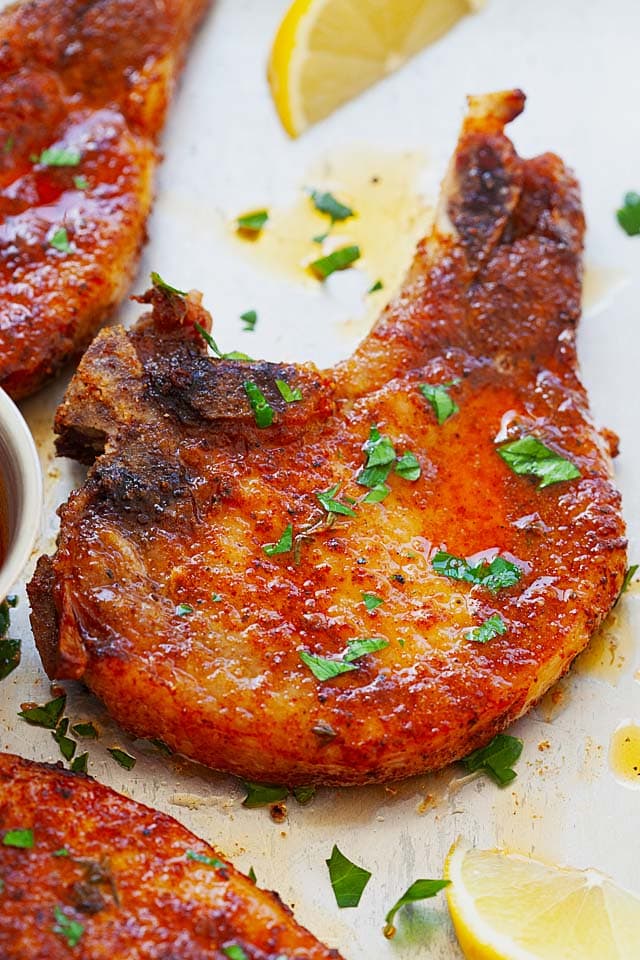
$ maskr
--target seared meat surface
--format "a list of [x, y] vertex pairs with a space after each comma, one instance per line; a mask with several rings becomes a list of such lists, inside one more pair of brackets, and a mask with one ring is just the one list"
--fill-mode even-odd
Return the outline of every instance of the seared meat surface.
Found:
[[275, 894], [260, 889], [220, 857], [219, 853], [171, 818], [123, 796], [84, 775], [73, 774], [57, 766], [34, 763], [9, 754], [0, 754], [0, 874], [3, 884], [0, 918], [0, 956], [5, 960], [62, 960], [74, 955], [85, 960], [220, 960], [223, 956], [251, 960], [340, 960], [338, 952], [323, 946], [297, 922]]
[[[85, 485], [64, 506], [56, 556], [42, 558], [30, 588], [36, 639], [49, 677], [83, 679], [127, 731], [161, 738], [176, 750], [221, 770], [269, 782], [355, 784], [403, 777], [443, 766], [483, 744], [535, 703], [581, 651], [618, 596], [626, 567], [624, 529], [607, 444], [590, 419], [587, 397], [576, 373], [575, 333], [580, 307], [583, 218], [576, 181], [555, 155], [521, 161], [502, 129], [522, 109], [524, 97], [517, 92], [473, 98], [443, 191], [434, 233], [419, 246], [405, 285], [351, 359], [332, 369], [211, 358], [199, 331], [211, 323], [196, 294], [184, 296], [158, 284], [144, 297], [154, 308], [133, 331], [104, 330], [86, 353], [57, 415], [58, 450], [92, 465]], [[536, 470], [539, 476], [517, 471], [527, 450]], [[299, 400], [283, 397], [276, 381], [283, 381]]]
[[190, 38], [210, 0], [105, 0], [99, 3], [82, 0], [27, 0], [0, 12], [0, 385], [14, 397], [26, 396], [55, 374], [61, 365], [83, 349], [126, 292], [136, 268], [152, 200], [153, 176], [158, 159], [155, 143], [163, 124], [168, 102]]

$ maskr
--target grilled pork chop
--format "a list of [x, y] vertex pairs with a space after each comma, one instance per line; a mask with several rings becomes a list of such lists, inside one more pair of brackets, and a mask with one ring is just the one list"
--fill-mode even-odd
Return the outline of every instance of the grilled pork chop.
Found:
[[223, 956], [238, 960], [340, 960], [338, 951], [326, 948], [295, 922], [289, 909], [272, 893], [259, 889], [210, 847], [171, 818], [123, 796], [84, 775], [73, 774], [57, 766], [34, 763], [12, 755], [0, 753], [0, 873], [3, 883], [0, 917], [0, 956], [5, 960], [56, 960], [76, 955], [84, 960], [217, 960]]
[[28, 395], [54, 374], [64, 362], [81, 351], [126, 292], [136, 268], [152, 200], [153, 176], [158, 157], [155, 145], [188, 41], [210, 0], [101, 0], [37, 0], [14, 5], [0, 14], [0, 385], [16, 398]]
[[57, 414], [58, 452], [92, 464], [86, 483], [64, 506], [57, 554], [41, 558], [30, 591], [35, 637], [49, 677], [83, 679], [124, 727], [141, 737], [159, 737], [186, 756], [251, 779], [290, 783], [355, 784], [403, 777], [442, 766], [478, 747], [531, 707], [569, 666], [616, 600], [625, 570], [624, 528], [606, 440], [594, 427], [576, 370], [575, 331], [579, 314], [583, 218], [576, 181], [553, 154], [522, 161], [502, 132], [504, 124], [521, 112], [524, 96], [513, 92], [473, 98], [444, 188], [434, 232], [420, 244], [405, 285], [352, 358], [332, 369], [211, 358], [201, 337], [211, 323], [196, 294], [182, 295], [159, 282], [144, 298], [154, 309], [131, 331], [105, 329], [89, 348]]

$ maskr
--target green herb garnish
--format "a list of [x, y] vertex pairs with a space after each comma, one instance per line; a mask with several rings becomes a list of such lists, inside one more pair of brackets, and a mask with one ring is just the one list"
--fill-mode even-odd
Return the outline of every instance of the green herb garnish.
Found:
[[196, 321], [194, 327], [204, 340], [217, 358], [227, 360], [237, 360], [241, 361], [252, 362], [252, 358], [246, 354], [238, 351], [232, 351], [228, 353], [221, 352], [214, 338]]
[[353, 210], [336, 199], [331, 193], [312, 190], [310, 194], [311, 199], [317, 211], [329, 216], [332, 224], [338, 221], [343, 221], [354, 216]]
[[237, 229], [248, 233], [259, 234], [269, 219], [269, 214], [266, 209], [262, 209], [247, 213], [237, 218]]
[[81, 158], [81, 154], [78, 150], [71, 148], [57, 148], [53, 147], [42, 150], [37, 161], [42, 165], [52, 167], [69, 167], [77, 166], [80, 162]]
[[255, 382], [248, 380], [244, 382], [244, 388], [254, 415], [256, 424], [260, 428], [265, 428], [271, 426], [274, 416], [273, 408], [270, 406], [262, 392]]
[[517, 565], [500, 556], [496, 556], [490, 563], [483, 561], [472, 567], [465, 558], [456, 556], [439, 550], [432, 559], [432, 567], [438, 573], [451, 579], [463, 581], [483, 586], [493, 592], [513, 586], [522, 578], [522, 571]]
[[53, 932], [66, 939], [68, 945], [73, 948], [78, 944], [84, 932], [84, 926], [65, 915], [60, 907], [56, 906], [54, 909], [54, 915], [57, 922], [53, 928]]
[[7, 154], [11, 152], [15, 144], [15, 136], [11, 133], [6, 139], [3, 146], [3, 153]]
[[81, 738], [88, 739], [98, 739], [98, 732], [92, 721], [82, 722], [72, 725], [72, 730], [73, 734]]
[[255, 885], [257, 883], [257, 879], [255, 871], [252, 865], [249, 869], [247, 876]]
[[315, 494], [317, 499], [328, 514], [334, 514], [352, 517], [356, 516], [356, 512], [349, 506], [336, 499], [339, 488], [339, 484], [335, 484], [334, 486], [326, 490]]
[[20, 662], [21, 656], [21, 640], [14, 638], [4, 637], [0, 639], [0, 681], [8, 676], [16, 669]]
[[331, 884], [338, 907], [343, 908], [352, 908], [358, 906], [363, 893], [371, 877], [371, 872], [352, 862], [334, 845], [330, 858], [325, 861], [328, 867]]
[[193, 613], [194, 609], [192, 605], [188, 603], [182, 602], [177, 605], [175, 609], [176, 614], [181, 617], [187, 616]]
[[378, 291], [383, 289], [383, 284], [381, 280], [378, 280], [369, 288], [368, 293], [370, 294]]
[[29, 849], [33, 848], [35, 844], [33, 829], [27, 828], [15, 828], [9, 830], [4, 834], [2, 842], [4, 846], [8, 846], [16, 848]]
[[53, 248], [62, 253], [70, 253], [72, 249], [66, 228], [61, 226], [57, 228], [49, 238], [49, 243]]
[[340, 271], [350, 267], [353, 263], [359, 259], [361, 255], [359, 247], [355, 245], [340, 248], [325, 256], [314, 261], [309, 264], [309, 268], [319, 280], [323, 281], [336, 271]]
[[18, 715], [29, 724], [42, 727], [46, 729], [55, 730], [63, 713], [66, 701], [66, 693], [41, 706], [37, 706], [20, 711]]
[[263, 551], [269, 556], [287, 553], [291, 551], [293, 546], [293, 527], [290, 523], [285, 529], [279, 539], [276, 543], [268, 543], [262, 546]]
[[527, 436], [506, 444], [498, 448], [497, 452], [515, 474], [522, 475], [533, 475], [541, 479], [538, 490], [558, 482], [575, 479], [581, 476], [580, 470], [570, 461], [556, 453], [536, 438], [532, 436]]
[[421, 469], [419, 462], [413, 453], [409, 451], [399, 457], [395, 465], [395, 472], [404, 479], [410, 481], [415, 481], [420, 477]]
[[374, 653], [388, 646], [390, 641], [379, 637], [372, 638], [364, 637], [348, 641], [347, 648], [341, 655], [340, 659], [332, 659], [309, 653], [303, 650], [298, 651], [301, 659], [319, 681], [325, 681], [358, 668], [352, 663], [370, 653]]
[[284, 380], [276, 379], [275, 382], [278, 390], [285, 401], [287, 403], [297, 402], [302, 400], [302, 394], [299, 388], [292, 389]]
[[113, 758], [118, 764], [127, 770], [131, 770], [136, 764], [136, 758], [128, 754], [124, 751], [118, 748], [108, 748], [108, 751]]
[[80, 191], [86, 191], [89, 187], [89, 183], [87, 179], [84, 175], [74, 175], [73, 180], [74, 188]]
[[628, 590], [639, 567], [638, 563], [629, 566], [625, 573], [620, 591], [616, 600], [614, 606], [618, 603], [624, 593]]
[[89, 754], [86, 752], [75, 757], [72, 762], [70, 768], [73, 773], [87, 773]]
[[500, 786], [504, 786], [513, 780], [516, 776], [515, 770], [511, 769], [522, 753], [523, 741], [505, 734], [498, 734], [484, 747], [474, 751], [461, 761], [470, 774], [482, 769]]
[[395, 929], [393, 922], [399, 910], [406, 905], [418, 901], [431, 898], [451, 883], [447, 880], [417, 879], [396, 902], [386, 915], [385, 920], [384, 935], [389, 938], [393, 937], [395, 933]]
[[364, 497], [362, 502], [367, 503], [374, 503], [383, 501], [388, 496], [391, 491], [389, 487], [384, 483], [379, 483], [372, 487], [368, 494]]
[[329, 235], [329, 231], [312, 237], [312, 241], [317, 244], [322, 244]]
[[363, 486], [374, 488], [381, 487], [385, 482], [396, 460], [396, 452], [390, 439], [379, 432], [377, 426], [371, 426], [368, 440], [363, 444], [363, 450], [367, 456], [365, 466], [357, 476], [357, 483]]
[[487, 618], [481, 625], [472, 629], [467, 636], [469, 640], [483, 644], [488, 642], [497, 636], [506, 633], [507, 627], [501, 615], [496, 613]]
[[297, 803], [304, 806], [308, 804], [314, 799], [316, 792], [316, 787], [312, 785], [305, 785], [301, 786], [293, 787], [293, 795]]
[[247, 808], [252, 809], [283, 801], [287, 798], [289, 792], [287, 787], [279, 785], [267, 784], [263, 784], [247, 781], [242, 781], [243, 785], [247, 792], [242, 804]]
[[169, 284], [165, 281], [162, 278], [157, 272], [151, 272], [150, 276], [153, 286], [167, 293], [183, 297], [187, 297], [187, 293]]
[[70, 855], [68, 849], [65, 847], [63, 847], [51, 852], [53, 857], [69, 857]]
[[222, 951], [229, 960], [250, 960], [242, 947], [237, 944], [232, 944], [222, 948]]
[[640, 194], [633, 192], [628, 192], [624, 197], [623, 206], [617, 210], [616, 216], [619, 224], [629, 236], [640, 235]]
[[453, 401], [449, 395], [448, 390], [453, 384], [438, 385], [424, 384], [420, 384], [419, 389], [425, 398], [431, 405], [437, 419], [438, 424], [441, 425], [449, 418], [460, 411], [458, 405]]
[[226, 867], [226, 864], [218, 858], [216, 858], [190, 850], [187, 850], [185, 855], [188, 860], [194, 861], [215, 868], [222, 868]]
[[243, 327], [244, 331], [254, 331], [258, 318], [257, 312], [253, 309], [245, 312], [240, 315], [240, 318], [243, 322], [244, 326]]
[[362, 595], [363, 602], [365, 606], [368, 611], [373, 611], [378, 607], [384, 604], [384, 600], [373, 593], [369, 593], [363, 592]]
[[61, 753], [65, 760], [70, 761], [75, 754], [76, 744], [74, 740], [66, 736], [69, 725], [69, 718], [62, 718], [59, 723], [56, 730], [52, 732], [53, 739], [58, 744]]

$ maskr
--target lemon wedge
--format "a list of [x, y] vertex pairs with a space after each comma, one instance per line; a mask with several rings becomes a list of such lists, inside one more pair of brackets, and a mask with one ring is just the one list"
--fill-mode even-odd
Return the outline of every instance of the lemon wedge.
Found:
[[411, 57], [446, 32], [464, 15], [477, 8], [483, 0], [294, 0], [281, 23], [272, 48], [268, 72], [274, 102], [284, 127], [291, 136], [298, 136], [303, 130], [332, 113], [336, 108], [403, 64]]
[[460, 841], [450, 849], [445, 866], [445, 878], [451, 881], [447, 894], [449, 907], [458, 939], [467, 960], [638, 960], [640, 940], [640, 897], [620, 888], [609, 878], [595, 870], [584, 871], [556, 866], [515, 854], [492, 850], [473, 850]]

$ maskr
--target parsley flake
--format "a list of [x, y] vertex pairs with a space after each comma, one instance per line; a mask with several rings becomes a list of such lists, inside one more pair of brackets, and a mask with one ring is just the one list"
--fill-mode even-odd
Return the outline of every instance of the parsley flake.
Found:
[[354, 216], [353, 210], [339, 201], [329, 192], [321, 192], [313, 189], [310, 193], [311, 199], [317, 211], [330, 217], [332, 223], [345, 220]]
[[472, 567], [465, 558], [456, 556], [439, 550], [432, 558], [432, 567], [438, 573], [449, 578], [483, 586], [494, 593], [501, 589], [505, 589], [518, 583], [522, 576], [522, 570], [515, 564], [500, 556], [496, 556], [490, 563], [483, 561]]
[[523, 741], [505, 734], [498, 734], [484, 747], [474, 751], [461, 761], [469, 773], [481, 770], [485, 772], [501, 787], [506, 785], [516, 777], [515, 771], [511, 769], [522, 753]]
[[229, 960], [250, 960], [242, 947], [237, 944], [232, 944], [222, 948], [222, 951]]
[[253, 411], [256, 423], [259, 428], [264, 428], [269, 427], [273, 423], [274, 413], [273, 409], [267, 401], [264, 395], [258, 386], [254, 381], [246, 380], [243, 385]]
[[484, 644], [495, 638], [497, 636], [502, 635], [507, 632], [507, 627], [503, 619], [500, 614], [496, 613], [491, 615], [480, 625], [472, 629], [467, 635], [467, 639], [476, 642]]
[[124, 751], [118, 748], [108, 748], [108, 751], [115, 761], [126, 770], [132, 770], [136, 763], [136, 758], [128, 754]]
[[624, 196], [623, 205], [616, 213], [618, 222], [628, 236], [634, 236], [640, 234], [640, 194], [633, 192], [629, 192]]
[[286, 800], [289, 791], [287, 787], [281, 785], [267, 784], [262, 784], [243, 780], [242, 783], [246, 791], [246, 795], [241, 804], [249, 809], [253, 809]]
[[338, 908], [353, 908], [358, 906], [364, 891], [372, 875], [370, 871], [352, 862], [334, 845], [330, 858], [325, 861], [328, 867], [331, 884]]
[[297, 402], [302, 400], [302, 394], [299, 388], [292, 389], [284, 380], [276, 379], [275, 382], [278, 390], [286, 403], [290, 403]]
[[635, 564], [629, 566], [625, 573], [620, 591], [616, 600], [614, 606], [618, 603], [622, 596], [629, 588], [637, 571], [638, 571], [640, 565]]
[[66, 693], [43, 705], [25, 709], [19, 712], [17, 715], [31, 725], [43, 727], [46, 729], [55, 730], [63, 713], [66, 701]]
[[367, 611], [373, 611], [378, 607], [384, 604], [384, 600], [373, 593], [362, 592], [362, 599]]
[[418, 901], [431, 898], [451, 883], [447, 880], [423, 879], [419, 879], [414, 882], [398, 900], [388, 912], [385, 917], [386, 924], [383, 932], [387, 938], [393, 937], [395, 933], [395, 929], [393, 922], [399, 910], [408, 904]]
[[271, 556], [291, 552], [293, 545], [293, 525], [289, 523], [276, 543], [268, 543], [264, 545], [262, 549], [267, 556]]
[[42, 165], [52, 167], [70, 167], [77, 166], [80, 162], [81, 158], [81, 154], [78, 150], [71, 148], [58, 148], [55, 147], [42, 150], [37, 161]]
[[369, 437], [362, 448], [367, 457], [365, 465], [356, 478], [358, 484], [372, 488], [377, 488], [383, 486], [396, 460], [396, 453], [390, 438], [380, 434], [378, 427], [374, 425], [370, 429]]
[[49, 245], [61, 253], [70, 253], [72, 249], [66, 228], [62, 226], [56, 228], [49, 238]]
[[329, 254], [314, 261], [309, 264], [309, 268], [312, 272], [319, 280], [323, 281], [335, 272], [349, 268], [353, 263], [359, 259], [361, 255], [360, 248], [356, 245], [350, 245], [338, 249]]
[[241, 232], [258, 235], [262, 230], [266, 224], [269, 218], [269, 212], [265, 209], [253, 211], [238, 217], [236, 221], [238, 231]]
[[57, 922], [53, 928], [53, 932], [66, 939], [68, 945], [73, 948], [78, 944], [84, 932], [84, 926], [68, 917], [58, 905], [54, 909], [54, 915]]
[[345, 673], [357, 670], [356, 666], [344, 660], [332, 660], [300, 649], [298, 652], [301, 660], [311, 671], [318, 680], [323, 682]]
[[384, 483], [379, 483], [374, 486], [371, 489], [364, 498], [362, 502], [369, 503], [374, 503], [383, 501], [388, 496], [391, 491], [389, 487]]
[[226, 867], [226, 864], [218, 858], [213, 857], [197, 852], [191, 850], [187, 850], [185, 855], [188, 860], [197, 862], [215, 868], [222, 868]]
[[2, 842], [4, 846], [8, 846], [16, 848], [26, 849], [30, 849], [34, 847], [35, 843], [33, 830], [29, 828], [16, 828], [8, 830], [4, 835]]
[[87, 773], [89, 754], [86, 752], [75, 757], [72, 762], [70, 768], [73, 773]]
[[21, 656], [21, 643], [20, 639], [5, 637], [0, 638], [0, 681], [8, 676], [16, 669], [20, 662]]
[[249, 869], [247, 876], [255, 885], [257, 882], [257, 877], [254, 869], [252, 865]]
[[395, 467], [395, 472], [404, 479], [411, 481], [415, 481], [421, 476], [421, 467], [413, 452], [408, 451], [397, 460]]
[[86, 191], [89, 187], [89, 183], [87, 179], [84, 175], [74, 175], [73, 180], [74, 188], [80, 191]]
[[240, 319], [242, 320], [244, 325], [243, 327], [244, 331], [254, 331], [258, 318], [257, 311], [252, 309], [245, 312], [240, 315]]
[[76, 744], [72, 739], [66, 736], [69, 725], [69, 718], [63, 718], [58, 725], [57, 729], [52, 732], [53, 739], [59, 747], [61, 753], [65, 760], [70, 761], [75, 754]]
[[82, 722], [72, 725], [72, 730], [73, 734], [81, 738], [88, 739], [98, 739], [98, 732], [92, 721]]
[[175, 287], [166, 282], [157, 272], [151, 272], [150, 276], [153, 286], [157, 289], [161, 290], [166, 293], [183, 297], [187, 296], [186, 292]]
[[580, 470], [569, 460], [556, 453], [535, 437], [531, 436], [526, 436], [497, 448], [497, 452], [514, 473], [521, 475], [533, 475], [541, 480], [538, 489], [563, 481], [575, 479], [581, 476]]
[[312, 785], [305, 785], [301, 786], [293, 787], [293, 795], [298, 804], [304, 806], [310, 803], [314, 799], [316, 792], [316, 787]]
[[381, 280], [377, 280], [369, 289], [367, 292], [370, 294], [378, 291], [383, 289], [383, 284]]
[[328, 514], [334, 514], [352, 517], [356, 516], [356, 512], [350, 507], [336, 499], [340, 484], [336, 484], [325, 491], [315, 493], [315, 496]]
[[176, 606], [175, 611], [178, 616], [183, 617], [187, 616], [193, 613], [194, 609], [192, 605], [188, 603], [182, 602]]
[[251, 362], [253, 359], [246, 354], [238, 351], [234, 351], [227, 353], [221, 352], [216, 342], [209, 332], [204, 329], [198, 322], [194, 322], [194, 327], [201, 336], [217, 358], [227, 360], [238, 360]]
[[453, 384], [438, 385], [426, 384], [420, 384], [419, 389], [423, 396], [430, 404], [436, 416], [438, 424], [441, 425], [448, 419], [459, 411], [458, 405], [453, 401], [449, 395], [448, 390]]
[[70, 855], [68, 849], [65, 847], [63, 847], [51, 852], [53, 857], [69, 857]]

